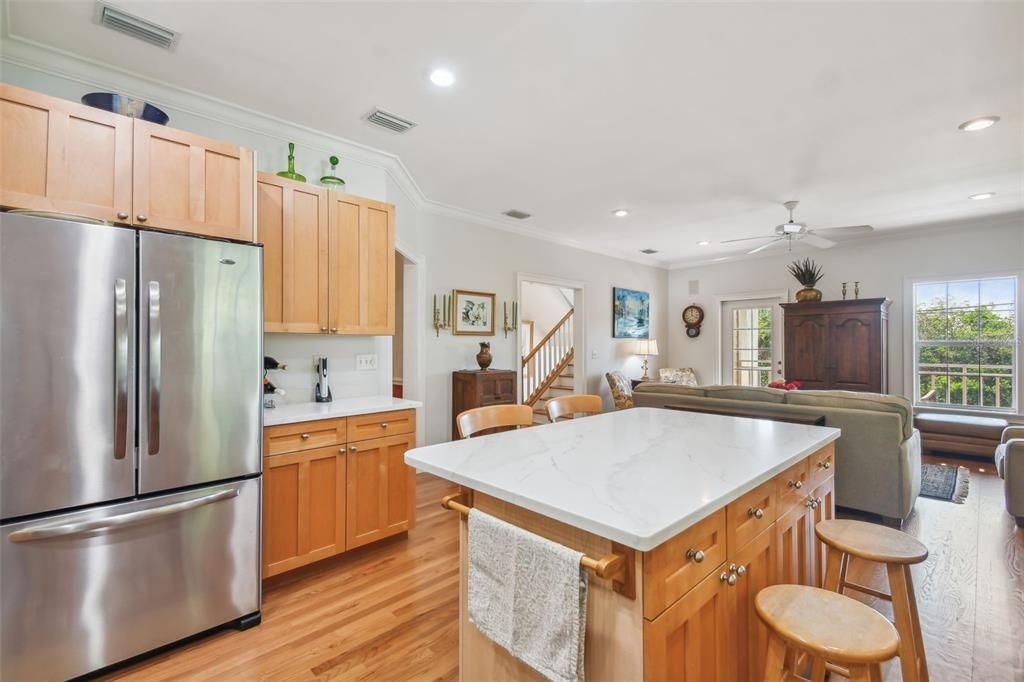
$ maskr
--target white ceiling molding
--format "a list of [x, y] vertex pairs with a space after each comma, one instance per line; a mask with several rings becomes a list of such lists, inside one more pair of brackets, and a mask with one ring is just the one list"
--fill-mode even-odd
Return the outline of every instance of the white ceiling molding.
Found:
[[[10, 64], [94, 88], [121, 92], [207, 120], [278, 140], [321, 149], [327, 140], [344, 156], [383, 170], [419, 210], [547, 242], [661, 269], [668, 269], [668, 263], [639, 254], [631, 257], [610, 249], [604, 249], [524, 225], [513, 219], [485, 215], [429, 199], [397, 155], [210, 96], [148, 77], [131, 70], [99, 62], [8, 32], [5, 27], [0, 66]], [[5, 16], [8, 5], [4, 2]]]

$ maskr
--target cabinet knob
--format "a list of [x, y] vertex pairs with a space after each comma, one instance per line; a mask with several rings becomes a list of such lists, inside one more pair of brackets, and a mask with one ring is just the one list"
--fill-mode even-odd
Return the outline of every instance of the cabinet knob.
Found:
[[728, 569], [730, 573], [734, 574], [739, 577], [745, 575], [747, 569], [746, 569], [745, 565], [738, 565], [734, 563], [731, 563]]
[[343, 454], [346, 452], [346, 448], [344, 446], [339, 448], [338, 447], [338, 452]]
[[818, 467], [822, 469], [826, 469], [826, 470], [830, 468], [830, 463], [827, 459], [823, 461], [819, 461], [818, 463]]
[[803, 486], [802, 482], [798, 480], [794, 481], [792, 480], [788, 482], [789, 487], [797, 489], [801, 489]]
[[119, 212], [116, 214], [118, 219], [125, 220], [129, 218], [129, 213], [125, 212]]
[[748, 508], [747, 512], [748, 516], [753, 517], [757, 519], [761, 519], [764, 517], [764, 513], [763, 509], [759, 508]]
[[354, 445], [349, 447], [349, 452], [355, 453], [357, 450], [356, 445], [355, 447]]
[[808, 497], [805, 502], [805, 506], [809, 508], [813, 509], [817, 508], [818, 504], [814, 498]]
[[381, 428], [385, 429], [389, 427], [389, 423], [385, 422], [380, 423], [380, 425]]
[[705, 556], [702, 550], [697, 550], [690, 548], [687, 552], [687, 558], [697, 563], [703, 562]]
[[821, 507], [823, 504], [824, 503], [822, 498], [820, 497], [819, 497], [815, 500], [818, 507]]
[[322, 332], [326, 332], [328, 331], [328, 327], [324, 326], [325, 327], [320, 327], [320, 331]]
[[332, 333], [336, 333], [338, 332], [338, 328], [336, 327], [331, 327], [330, 330]]
[[729, 586], [733, 586], [737, 583], [737, 578], [736, 574], [732, 573], [728, 573], [723, 571], [720, 575], [720, 582], [727, 582]]
[[147, 221], [147, 216], [143, 214], [139, 214], [136, 216], [136, 220], [141, 223], [143, 223]]
[[310, 438], [310, 434], [308, 433], [302, 433], [300, 437], [301, 437], [302, 440], [307, 440]]

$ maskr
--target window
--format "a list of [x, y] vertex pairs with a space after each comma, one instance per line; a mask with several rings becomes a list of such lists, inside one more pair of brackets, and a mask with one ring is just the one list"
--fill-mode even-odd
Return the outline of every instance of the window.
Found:
[[731, 362], [731, 380], [733, 384], [744, 386], [766, 386], [772, 380], [773, 358], [773, 310], [769, 307], [747, 307], [732, 309]]
[[917, 282], [913, 285], [914, 317], [914, 404], [922, 406], [943, 406], [1016, 412], [1018, 398], [1017, 295], [1018, 287], [1017, 278], [1012, 276], [950, 281]]

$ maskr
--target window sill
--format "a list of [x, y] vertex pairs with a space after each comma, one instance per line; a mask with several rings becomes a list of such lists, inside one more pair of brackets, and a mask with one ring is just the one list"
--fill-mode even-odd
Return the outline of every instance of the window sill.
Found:
[[949, 414], [969, 416], [976, 416], [999, 417], [1008, 419], [1011, 421], [1020, 420], [1024, 420], [1024, 414], [1017, 412], [1012, 409], [957, 407], [936, 405], [920, 404], [914, 404], [912, 407], [915, 415], [923, 413], [934, 413]]

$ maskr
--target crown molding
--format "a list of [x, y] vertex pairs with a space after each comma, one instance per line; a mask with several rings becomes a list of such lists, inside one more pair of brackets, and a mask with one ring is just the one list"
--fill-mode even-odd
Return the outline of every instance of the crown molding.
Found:
[[[1024, 230], [1024, 211], [1012, 211], [1006, 213], [989, 215], [976, 218], [963, 218], [914, 226], [900, 226], [871, 234], [867, 236], [838, 242], [826, 251], [834, 251], [867, 244], [907, 240], [948, 233], [960, 232], [965, 230], [1013, 228]], [[781, 253], [768, 251], [752, 255], [746, 254], [737, 254], [722, 257], [675, 261], [668, 265], [668, 269], [673, 272], [718, 265], [742, 262], [749, 263], [762, 259], [778, 257]], [[822, 249], [800, 245], [792, 253], [802, 255], [820, 253]]]
[[0, 65], [9, 64], [93, 88], [122, 92], [195, 117], [287, 143], [292, 142], [328, 153], [338, 152], [365, 165], [380, 169], [391, 179], [418, 210], [534, 239], [666, 271], [669, 263], [647, 257], [633, 256], [553, 234], [541, 228], [517, 224], [513, 219], [490, 216], [428, 198], [400, 158], [395, 154], [261, 112], [218, 98], [143, 75], [134, 71], [94, 60], [7, 31], [8, 2], [3, 1], [5, 25], [0, 57]]

